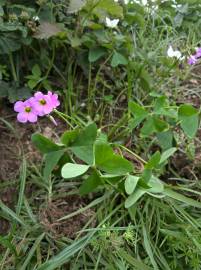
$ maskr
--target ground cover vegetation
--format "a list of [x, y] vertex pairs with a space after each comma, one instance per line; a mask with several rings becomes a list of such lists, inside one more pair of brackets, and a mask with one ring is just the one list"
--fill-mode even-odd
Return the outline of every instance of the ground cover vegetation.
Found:
[[200, 98], [200, 73], [201, 43], [200, 39], [201, 5], [199, 0], [152, 1], [68, 0], [7, 1], [0, 0], [0, 188], [0, 269], [40, 270], [67, 269], [149, 270], [153, 269], [178, 270], [201, 270], [201, 197]]

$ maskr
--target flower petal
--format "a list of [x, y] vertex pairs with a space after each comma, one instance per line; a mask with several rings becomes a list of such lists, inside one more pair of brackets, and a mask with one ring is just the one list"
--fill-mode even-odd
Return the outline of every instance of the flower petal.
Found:
[[24, 102], [20, 101], [17, 101], [14, 105], [14, 111], [19, 112], [23, 112], [24, 110], [24, 106], [25, 108]]
[[37, 121], [37, 115], [31, 112], [29, 113], [28, 114], [28, 121], [32, 123], [38, 122]]
[[18, 112], [17, 119], [18, 121], [22, 123], [26, 123], [28, 120], [28, 113], [24, 112], [20, 112], [19, 114]]

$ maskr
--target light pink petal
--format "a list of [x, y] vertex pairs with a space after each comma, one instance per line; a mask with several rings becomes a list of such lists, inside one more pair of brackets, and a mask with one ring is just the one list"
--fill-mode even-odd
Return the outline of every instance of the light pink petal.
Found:
[[19, 112], [21, 113], [18, 113], [17, 118], [18, 121], [22, 123], [26, 123], [28, 120], [28, 113], [23, 112]]
[[49, 105], [45, 106], [44, 105], [44, 110], [43, 110], [45, 114], [49, 114], [53, 109], [53, 107]]
[[37, 121], [37, 115], [31, 112], [29, 113], [28, 114], [28, 121], [32, 123], [38, 122]]
[[19, 112], [25, 111], [24, 110], [24, 106], [25, 108], [24, 102], [21, 101], [17, 101], [14, 105], [14, 111]]
[[36, 92], [34, 95], [34, 97], [38, 100], [39, 99], [43, 99], [44, 97], [43, 93], [41, 92]]

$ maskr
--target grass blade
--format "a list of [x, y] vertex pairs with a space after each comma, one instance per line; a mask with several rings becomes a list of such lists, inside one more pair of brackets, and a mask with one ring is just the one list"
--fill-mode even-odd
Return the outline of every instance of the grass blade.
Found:
[[27, 165], [26, 160], [27, 159], [23, 158], [21, 169], [20, 176], [20, 186], [19, 195], [16, 211], [17, 215], [21, 214], [20, 213], [23, 201], [25, 186], [26, 181], [26, 177]]

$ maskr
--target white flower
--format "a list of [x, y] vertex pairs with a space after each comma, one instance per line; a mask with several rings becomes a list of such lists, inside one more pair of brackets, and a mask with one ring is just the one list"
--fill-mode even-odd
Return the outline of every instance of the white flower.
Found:
[[41, 19], [37, 16], [33, 16], [32, 20], [33, 19], [35, 21], [39, 21]]
[[111, 20], [110, 18], [106, 17], [106, 26], [111, 28], [115, 28], [117, 25], [119, 21], [119, 19], [117, 19]]
[[171, 58], [175, 57], [176, 58], [179, 60], [183, 60], [184, 58], [184, 56], [182, 56], [181, 52], [177, 50], [174, 51], [172, 47], [173, 46], [169, 46], [169, 47], [167, 51], [167, 56]]

